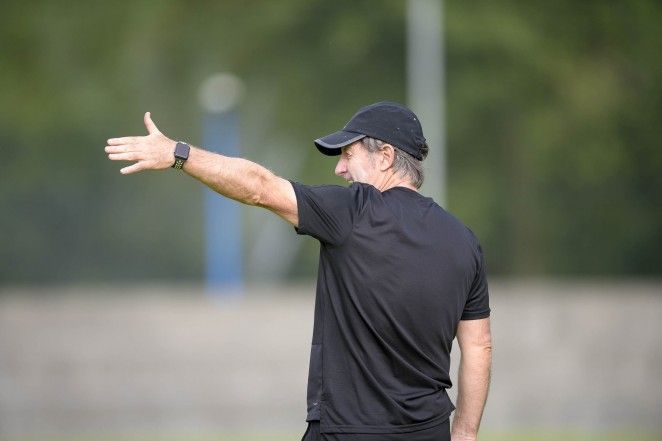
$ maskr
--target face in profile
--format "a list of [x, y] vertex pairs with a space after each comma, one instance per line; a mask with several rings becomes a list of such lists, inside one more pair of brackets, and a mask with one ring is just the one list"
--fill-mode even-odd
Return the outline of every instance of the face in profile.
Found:
[[356, 182], [372, 184], [374, 180], [376, 169], [374, 159], [369, 151], [362, 146], [361, 140], [350, 145], [342, 148], [341, 154], [335, 169], [335, 174], [350, 182]]

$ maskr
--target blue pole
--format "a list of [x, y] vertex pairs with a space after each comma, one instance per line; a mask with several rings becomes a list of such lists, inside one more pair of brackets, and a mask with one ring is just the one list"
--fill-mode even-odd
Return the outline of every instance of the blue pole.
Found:
[[[205, 193], [206, 264], [206, 283], [208, 293], [215, 296], [226, 296], [230, 294], [239, 295], [243, 287], [241, 210], [239, 203], [224, 197], [206, 188]], [[203, 145], [207, 148], [223, 155], [236, 157], [240, 155], [239, 134], [239, 118], [235, 109], [219, 113], [206, 113], [203, 123]]]

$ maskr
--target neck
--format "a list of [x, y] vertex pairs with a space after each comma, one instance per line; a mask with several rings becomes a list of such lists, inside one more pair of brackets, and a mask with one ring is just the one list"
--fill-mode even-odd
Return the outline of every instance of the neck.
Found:
[[407, 180], [402, 178], [400, 175], [391, 172], [383, 176], [374, 186], [381, 192], [388, 190], [395, 187], [403, 187], [408, 188], [415, 191], [419, 190]]

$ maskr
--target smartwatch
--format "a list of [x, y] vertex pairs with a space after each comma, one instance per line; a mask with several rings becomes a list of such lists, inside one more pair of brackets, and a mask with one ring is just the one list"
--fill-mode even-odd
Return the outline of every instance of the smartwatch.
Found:
[[187, 143], [181, 142], [177, 142], [174, 152], [175, 161], [171, 168], [182, 169], [185, 162], [189, 157], [190, 147]]

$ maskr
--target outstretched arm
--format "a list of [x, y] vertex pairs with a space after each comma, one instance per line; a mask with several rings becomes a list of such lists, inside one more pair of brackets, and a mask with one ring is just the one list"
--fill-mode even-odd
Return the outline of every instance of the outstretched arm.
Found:
[[461, 357], [458, 378], [458, 390], [457, 407], [453, 421], [451, 437], [452, 441], [475, 441], [476, 439], [489, 388], [492, 352], [490, 323], [489, 318], [470, 320], [461, 320], [458, 326], [457, 338], [461, 353]]
[[[188, 174], [222, 195], [245, 204], [264, 207], [279, 215], [294, 226], [298, 226], [298, 217], [296, 196], [291, 184], [260, 165], [244, 159], [228, 157], [191, 146], [188, 160], [184, 164], [183, 170]], [[174, 156], [175, 142], [161, 133], [152, 120], [149, 111], [144, 115], [144, 122], [148, 132], [147, 136], [127, 137], [109, 139], [105, 150], [110, 160], [132, 161], [136, 162], [120, 170], [122, 174], [129, 174], [145, 170], [156, 170], [170, 168], [175, 160]]]

